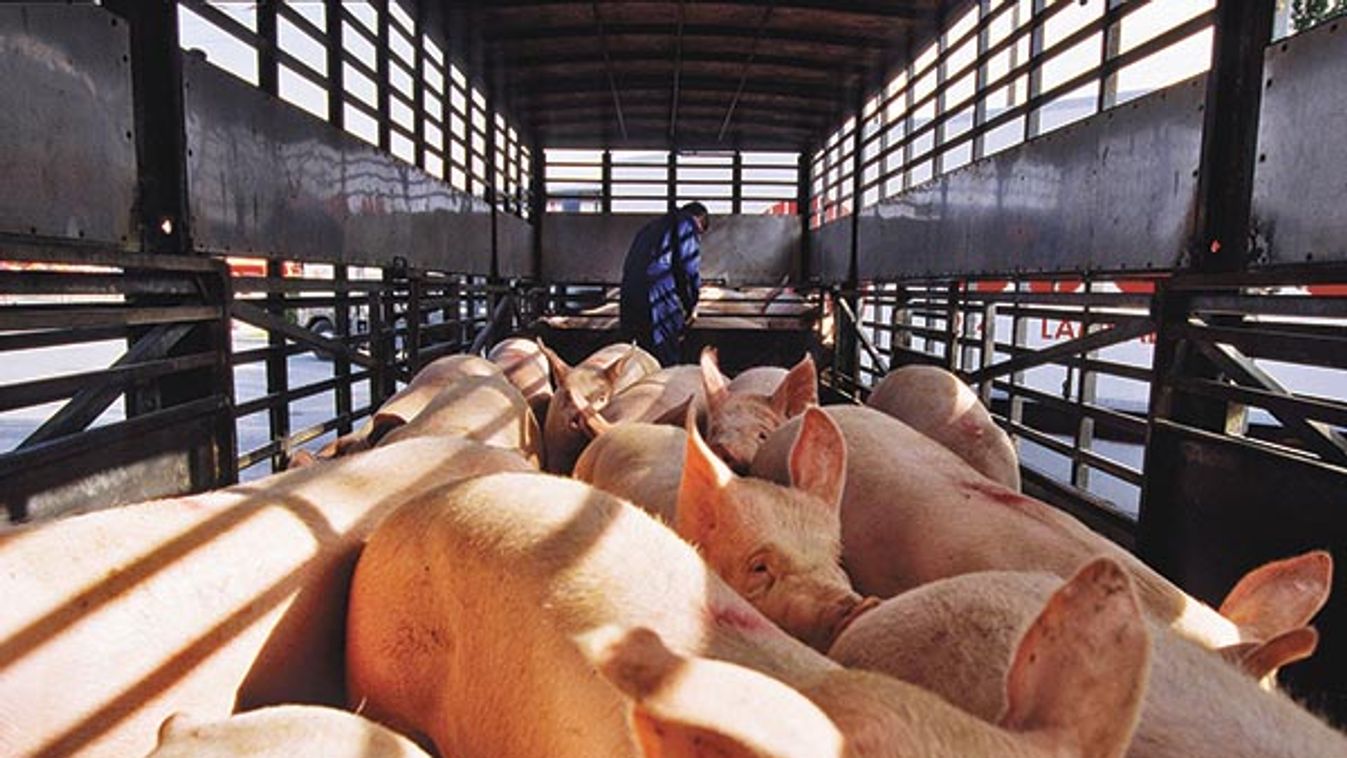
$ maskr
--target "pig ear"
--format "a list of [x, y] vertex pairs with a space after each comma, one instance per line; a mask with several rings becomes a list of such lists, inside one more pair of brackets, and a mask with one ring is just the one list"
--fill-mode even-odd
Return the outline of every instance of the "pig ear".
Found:
[[1226, 660], [1239, 667], [1256, 679], [1266, 680], [1268, 689], [1273, 685], [1271, 679], [1282, 666], [1309, 658], [1316, 651], [1319, 635], [1313, 627], [1306, 626], [1288, 631], [1262, 643], [1241, 643], [1223, 648], [1218, 651]]
[[317, 463], [319, 459], [311, 451], [304, 449], [297, 449], [291, 454], [289, 462], [287, 466], [287, 470], [294, 470], [311, 466]]
[[734, 474], [726, 464], [710, 450], [702, 438], [697, 427], [695, 407], [689, 406], [684, 426], [687, 436], [682, 475], [677, 500], [675, 531], [690, 541], [697, 542], [717, 523], [717, 512], [723, 490], [734, 480]]
[[596, 645], [594, 639], [582, 640], [580, 645], [602, 676], [635, 702], [632, 717], [633, 727], [645, 758], [842, 758], [844, 740], [839, 730], [822, 711], [797, 691], [763, 674], [727, 662], [684, 657], [670, 651], [656, 633], [642, 627], [612, 638], [611, 631], [599, 632], [613, 641]]
[[818, 404], [818, 382], [816, 369], [812, 357], [806, 353], [804, 358], [792, 368], [772, 395], [770, 401], [772, 407], [785, 418], [792, 418], [804, 411], [807, 406]]
[[611, 384], [616, 385], [626, 370], [632, 359], [638, 355], [639, 346], [632, 344], [627, 352], [607, 366], [605, 370], [605, 375], [607, 379]]
[[723, 374], [719, 371], [717, 351], [712, 347], [707, 346], [702, 350], [699, 362], [704, 390], [708, 405], [713, 408], [718, 406], [724, 401], [728, 394], [728, 385]]
[[665, 425], [680, 426], [684, 425], [686, 419], [690, 408], [694, 409], [695, 414], [694, 396], [689, 396], [680, 403], [650, 420], [648, 423], [659, 425]]
[[540, 350], [546, 358], [551, 369], [552, 374], [558, 386], [563, 385], [571, 369], [571, 368], [561, 357], [550, 348], [546, 346], [541, 338], [536, 338], [536, 342]]
[[1021, 640], [1013, 656], [1007, 676], [1007, 708], [999, 723], [1012, 731], [1038, 732], [1054, 746], [1079, 745], [1081, 758], [1099, 758], [1122, 755], [1129, 742], [1139, 714], [1149, 668], [1150, 640], [1130, 578], [1119, 564], [1108, 558], [1099, 558], [1086, 565], [1053, 594]]
[[200, 724], [199, 720], [184, 712], [175, 712], [164, 720], [159, 727], [157, 735], [160, 743], [164, 742], [172, 738], [189, 736], [192, 730]]
[[1333, 564], [1331, 555], [1327, 551], [1317, 550], [1297, 556], [1265, 564], [1251, 571], [1240, 580], [1221, 604], [1219, 612], [1238, 625], [1248, 636], [1261, 641], [1276, 637], [1285, 632], [1304, 627], [1326, 602], [1331, 587]]
[[805, 411], [799, 431], [790, 452], [789, 460], [790, 480], [793, 486], [810, 494], [834, 508], [840, 507], [846, 474], [846, 448], [845, 441], [836, 423], [823, 411], [815, 406]]

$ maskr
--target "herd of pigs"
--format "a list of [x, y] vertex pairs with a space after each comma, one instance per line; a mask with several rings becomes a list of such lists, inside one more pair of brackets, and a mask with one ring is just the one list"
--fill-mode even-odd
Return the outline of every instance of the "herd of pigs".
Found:
[[305, 756], [489, 758], [838, 758], [842, 756], [1347, 757], [1347, 738], [1276, 689], [1277, 668], [1312, 655], [1319, 638], [1309, 623], [1327, 599], [1333, 563], [1317, 550], [1252, 569], [1215, 610], [1068, 515], [1022, 494], [1014, 447], [966, 385], [940, 368], [906, 366], [885, 377], [864, 405], [819, 406], [814, 363], [807, 357], [790, 370], [761, 366], [727, 378], [708, 349], [698, 365], [663, 368], [634, 345], [610, 344], [572, 367], [539, 342], [513, 337], [482, 356], [450, 356], [427, 365], [360, 428], [266, 479], [194, 496], [141, 503], [0, 532], [0, 756]]

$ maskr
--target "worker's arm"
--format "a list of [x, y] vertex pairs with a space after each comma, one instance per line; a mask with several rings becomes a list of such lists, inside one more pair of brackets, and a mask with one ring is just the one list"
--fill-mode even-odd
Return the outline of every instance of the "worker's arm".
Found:
[[699, 299], [700, 287], [700, 245], [697, 235], [692, 227], [695, 222], [687, 220], [680, 223], [677, 231], [678, 240], [672, 267], [679, 297], [682, 302], [684, 312], [689, 315], [693, 313]]

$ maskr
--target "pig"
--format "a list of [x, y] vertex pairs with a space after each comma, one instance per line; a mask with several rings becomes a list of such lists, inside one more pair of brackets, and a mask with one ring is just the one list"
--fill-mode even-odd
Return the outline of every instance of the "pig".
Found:
[[1020, 756], [1121, 756], [1128, 744], [1145, 686], [1149, 642], [1128, 577], [1122, 568], [1104, 558], [1087, 566], [1042, 606], [1042, 611], [999, 663], [1005, 674], [997, 683], [1007, 707], [985, 719], [968, 715], [925, 690], [899, 680], [861, 670], [817, 671], [787, 679], [772, 677], [730, 661], [674, 653], [651, 629], [601, 630], [577, 641], [600, 672], [634, 701], [629, 719], [648, 758], [844, 758]]
[[429, 404], [442, 388], [465, 377], [477, 377], [501, 375], [500, 368], [480, 357], [469, 355], [452, 355], [437, 359], [419, 370], [409, 384], [384, 402], [361, 427], [328, 443], [315, 454], [300, 450], [293, 455], [290, 466], [296, 468], [370, 449], [392, 430], [409, 422]]
[[[890, 599], [857, 619], [835, 642], [828, 656], [846, 666], [886, 674], [930, 690], [974, 716], [991, 720], [1006, 709], [1004, 683], [1010, 658], [1021, 631], [1062, 581], [1052, 574], [1029, 572], [976, 572], [929, 583]], [[1286, 697], [1260, 689], [1256, 676], [1240, 670], [1196, 644], [1152, 622], [1153, 654], [1148, 686], [1129, 758], [1324, 758], [1347, 755], [1347, 739]], [[1311, 653], [1316, 635], [1304, 626], [1299, 633], [1264, 645], [1263, 665], [1271, 669]]]
[[[1045, 751], [1062, 747], [1062, 755], [1114, 756], [1122, 752], [1144, 688], [1148, 640], [1123, 572], [1090, 577], [1076, 597], [1090, 612], [1049, 604], [1043, 633], [1027, 635], [1017, 654], [1022, 676], [1013, 678], [1008, 732], [972, 718], [913, 687], [873, 673], [849, 672], [775, 626], [719, 578], [689, 544], [641, 509], [581, 482], [543, 474], [501, 473], [468, 479], [412, 498], [384, 520], [366, 544], [352, 579], [347, 626], [347, 697], [362, 713], [446, 755], [569, 758], [631, 758], [641, 753], [626, 719], [624, 695], [597, 675], [582, 643], [610, 627], [652, 629], [672, 653], [731, 662], [795, 687], [828, 710], [858, 757], [896, 755], [900, 742], [940, 740], [946, 755], [1048, 755], [1029, 746], [1041, 740]], [[634, 672], [631, 665], [604, 666], [605, 672]], [[1068, 745], [1090, 746], [1077, 754]]]
[[553, 388], [549, 360], [535, 340], [518, 337], [511, 337], [499, 342], [488, 351], [487, 360], [500, 367], [508, 380], [518, 388], [525, 398], [539, 423], [545, 421], [547, 408], [553, 395]]
[[[1128, 569], [1136, 583], [1143, 605], [1151, 615], [1212, 649], [1266, 640], [1267, 629], [1247, 618], [1236, 622], [1189, 595], [1148, 566], [1064, 512], [1020, 494], [983, 476], [946, 448], [895, 419], [868, 407], [831, 405], [825, 409], [842, 431], [849, 454], [841, 510], [843, 564], [856, 589], [864, 594], [887, 598], [926, 582], [970, 572], [988, 570], [1045, 571], [1065, 578], [1084, 562], [1098, 555], [1109, 555]], [[774, 432], [755, 457], [751, 474], [782, 483], [789, 482], [789, 452], [801, 421], [793, 419]], [[1311, 561], [1306, 580], [1311, 588], [1302, 597], [1325, 599], [1330, 578], [1321, 561]], [[1291, 613], [1293, 626], [1304, 625], [1303, 602]], [[1286, 632], [1279, 621], [1271, 618], [1268, 624]], [[1270, 603], [1259, 606], [1267, 614]]]
[[565, 474], [571, 471], [580, 452], [590, 439], [584, 425], [586, 417], [591, 417], [606, 407], [614, 395], [660, 368], [657, 359], [635, 345], [611, 344], [597, 351], [572, 368], [540, 340], [539, 347], [548, 358], [557, 386], [543, 425], [545, 471]]
[[[726, 383], [718, 368], [715, 351], [708, 348], [701, 353], [701, 364], [707, 407], [707, 440], [711, 448], [737, 473], [746, 474], [759, 447], [768, 435], [788, 419], [799, 415], [806, 406], [818, 404], [817, 374], [812, 357], [807, 355], [789, 371], [771, 370], [764, 368], [749, 369], [731, 382]], [[781, 372], [775, 384], [770, 383]]]
[[823, 411], [808, 409], [791, 454], [791, 486], [787, 487], [736, 475], [710, 451], [697, 430], [694, 410], [687, 413], [684, 431], [673, 427], [636, 423], [619, 425], [586, 448], [577, 463], [573, 477], [624, 498], [656, 515], [699, 549], [702, 556], [727, 583], [785, 631], [823, 652], [846, 623], [878, 601], [858, 597], [840, 566], [838, 507], [842, 490], [846, 451], [840, 432]]
[[632, 422], [640, 422], [681, 426], [686, 415], [687, 408], [694, 407], [701, 418], [704, 414], [704, 399], [701, 369], [695, 366], [676, 366], [655, 371], [617, 393], [603, 410], [590, 414], [582, 414], [583, 427], [591, 439], [604, 434], [616, 425]]
[[997, 425], [972, 389], [956, 375], [942, 368], [928, 365], [908, 365], [891, 371], [876, 385], [866, 401], [866, 405], [894, 417], [945, 446], [985, 476], [1017, 492], [1021, 489], [1019, 462], [1013, 442], [1007, 433]]
[[334, 708], [306, 705], [279, 705], [260, 709], [212, 722], [200, 722], [185, 714], [174, 714], [159, 729], [159, 744], [146, 758], [429, 758], [428, 754], [406, 738], [361, 716]]
[[180, 709], [207, 719], [225, 718], [236, 710], [287, 702], [339, 705], [344, 702], [342, 655], [349, 578], [363, 540], [395, 505], [426, 489], [478, 473], [529, 469], [517, 455], [464, 440], [411, 440], [327, 463], [200, 495], [146, 502], [13, 529], [0, 536], [0, 756], [49, 755], [117, 756], [144, 755], [154, 747], [156, 730], [166, 717]]
[[387, 433], [379, 442], [380, 446], [418, 437], [456, 437], [474, 440], [491, 446], [514, 450], [536, 467], [540, 463], [542, 438], [537, 422], [522, 394], [500, 372], [481, 376], [464, 376], [443, 386], [430, 402], [411, 420]]

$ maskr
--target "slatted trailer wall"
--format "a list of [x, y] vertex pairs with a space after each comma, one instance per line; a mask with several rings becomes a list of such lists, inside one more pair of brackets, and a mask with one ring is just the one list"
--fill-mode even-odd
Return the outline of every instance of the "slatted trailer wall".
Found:
[[[1028, 490], [1074, 513], [1209, 602], [1218, 602], [1241, 573], [1264, 561], [1313, 548], [1330, 548], [1341, 563], [1347, 532], [1340, 508], [1347, 498], [1346, 268], [1339, 212], [1343, 161], [1341, 86], [1347, 54], [1336, 20], [1269, 45], [1275, 20], [1273, 3], [982, 3], [947, 19], [942, 33], [812, 152], [808, 269], [826, 285], [840, 312], [838, 350], [824, 380], [839, 393], [861, 398], [889, 368], [931, 362], [957, 371], [974, 384], [1021, 449]], [[1339, 574], [1330, 603], [1317, 622], [1325, 642], [1311, 661], [1287, 672], [1292, 688], [1332, 714], [1347, 713], [1340, 672], [1347, 663], [1347, 587]], [[1209, 60], [1191, 78], [1167, 84], [1156, 76]], [[1148, 67], [1181, 54], [1183, 66]]]
[[490, 101], [478, 71], [469, 65], [462, 20], [419, 3], [236, 4], [184, 3], [28, 4], [0, 7], [0, 42], [7, 74], [0, 86], [9, 180], [0, 199], [0, 323], [12, 366], [0, 389], [7, 452], [0, 455], [8, 517], [20, 521], [217, 486], [284, 467], [292, 450], [347, 431], [427, 360], [472, 347], [494, 314], [502, 326], [515, 316], [511, 282], [534, 277], [533, 146]]

